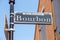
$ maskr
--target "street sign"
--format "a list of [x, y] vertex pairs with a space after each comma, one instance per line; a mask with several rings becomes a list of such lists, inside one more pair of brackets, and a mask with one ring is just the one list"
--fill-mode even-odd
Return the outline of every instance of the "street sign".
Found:
[[28, 12], [17, 12], [16, 14], [15, 12], [14, 19], [14, 23], [17, 24], [39, 24], [44, 25], [51, 24], [52, 20], [52, 17], [51, 13], [46, 13], [48, 12], [44, 13], [40, 13]]

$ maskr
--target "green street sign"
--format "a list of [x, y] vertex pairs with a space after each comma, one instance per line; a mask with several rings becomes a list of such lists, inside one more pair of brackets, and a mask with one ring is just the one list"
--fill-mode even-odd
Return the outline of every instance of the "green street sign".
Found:
[[28, 12], [16, 12], [14, 16], [14, 23], [17, 24], [37, 24], [44, 25], [51, 24], [52, 20], [52, 13], [46, 13], [48, 12], [44, 13], [40, 13]]

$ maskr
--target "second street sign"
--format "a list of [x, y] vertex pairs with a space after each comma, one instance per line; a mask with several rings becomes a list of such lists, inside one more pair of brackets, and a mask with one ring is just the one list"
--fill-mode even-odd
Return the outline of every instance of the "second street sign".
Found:
[[52, 20], [52, 16], [51, 13], [37, 13], [29, 12], [31, 13], [27, 12], [17, 12], [16, 14], [15, 12], [14, 19], [14, 23], [17, 24], [39, 24], [44, 25], [51, 24]]

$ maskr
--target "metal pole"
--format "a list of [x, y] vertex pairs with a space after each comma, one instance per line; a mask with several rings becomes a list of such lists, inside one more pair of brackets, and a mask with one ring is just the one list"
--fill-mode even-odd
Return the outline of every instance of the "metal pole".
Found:
[[[14, 29], [14, 8], [15, 0], [9, 0], [10, 8], [10, 25], [9, 29]], [[13, 40], [13, 30], [10, 30], [9, 33], [9, 40]]]

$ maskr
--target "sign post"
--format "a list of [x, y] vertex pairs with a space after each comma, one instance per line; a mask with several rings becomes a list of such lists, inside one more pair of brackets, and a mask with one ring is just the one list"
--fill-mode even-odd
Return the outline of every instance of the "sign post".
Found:
[[10, 25], [9, 30], [10, 28], [9, 35], [9, 40], [13, 40], [13, 30], [10, 29], [14, 29], [14, 8], [15, 0], [9, 0], [10, 8]]

